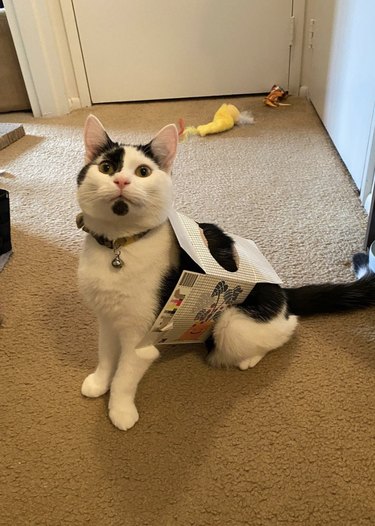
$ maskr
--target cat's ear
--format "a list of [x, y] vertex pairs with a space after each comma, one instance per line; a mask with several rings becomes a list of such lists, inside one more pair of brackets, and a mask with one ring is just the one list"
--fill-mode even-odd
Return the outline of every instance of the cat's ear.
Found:
[[161, 129], [151, 142], [151, 149], [157, 160], [160, 166], [165, 172], [170, 173], [177, 151], [178, 141], [178, 132], [177, 128], [174, 124], [170, 124]]
[[100, 150], [107, 145], [110, 145], [112, 142], [103, 127], [100, 121], [92, 114], [87, 117], [85, 124], [84, 131], [85, 155], [85, 162], [88, 163], [92, 162], [97, 155]]

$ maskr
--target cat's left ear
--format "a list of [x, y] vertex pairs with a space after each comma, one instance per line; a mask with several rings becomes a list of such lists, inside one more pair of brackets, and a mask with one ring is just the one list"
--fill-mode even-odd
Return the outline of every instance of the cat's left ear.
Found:
[[92, 114], [87, 117], [85, 124], [84, 131], [85, 155], [85, 162], [88, 163], [92, 162], [100, 151], [106, 146], [110, 146], [112, 142], [103, 127], [100, 121]]
[[151, 142], [151, 149], [157, 160], [162, 170], [168, 173], [170, 173], [177, 151], [178, 141], [178, 132], [177, 128], [174, 124], [170, 124], [161, 129], [159, 132]]

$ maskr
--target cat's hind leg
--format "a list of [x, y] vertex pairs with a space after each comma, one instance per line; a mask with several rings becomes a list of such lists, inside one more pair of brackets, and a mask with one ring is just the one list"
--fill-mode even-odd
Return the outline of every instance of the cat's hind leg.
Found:
[[98, 364], [95, 372], [87, 376], [82, 385], [81, 390], [82, 394], [87, 397], [98, 397], [104, 394], [108, 391], [117, 366], [120, 349], [120, 342], [117, 334], [114, 330], [111, 324], [104, 319], [99, 318], [99, 339], [98, 360]]
[[208, 355], [208, 362], [212, 365], [218, 367], [230, 367], [235, 366], [243, 370], [253, 367], [270, 351], [280, 347], [290, 339], [297, 325], [297, 316], [287, 316], [284, 309], [270, 320], [262, 321], [253, 317], [243, 310], [237, 307], [230, 307], [223, 314], [215, 325], [213, 336], [215, 347]]

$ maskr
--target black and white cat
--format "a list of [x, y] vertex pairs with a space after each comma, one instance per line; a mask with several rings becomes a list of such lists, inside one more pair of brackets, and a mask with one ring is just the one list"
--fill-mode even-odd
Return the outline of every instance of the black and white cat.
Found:
[[[79, 225], [88, 233], [80, 259], [78, 273], [79, 287], [86, 301], [99, 319], [99, 362], [96, 370], [85, 379], [82, 386], [82, 394], [88, 397], [98, 397], [110, 390], [109, 415], [113, 424], [123, 430], [131, 428], [139, 418], [134, 401], [138, 383], [160, 352], [155, 346], [139, 347], [139, 343], [147, 333], [176, 284], [182, 268], [193, 264], [180, 249], [167, 217], [172, 204], [172, 188], [171, 171], [178, 144], [178, 134], [175, 125], [165, 126], [148, 145], [136, 146], [121, 145], [112, 141], [96, 117], [89, 116], [85, 125], [84, 137], [86, 152], [85, 165], [78, 175], [78, 199], [82, 212]], [[375, 277], [368, 269], [366, 258], [358, 257], [355, 263], [362, 277], [353, 283], [340, 285], [324, 284], [285, 290], [276, 284], [257, 284], [241, 306], [227, 308], [216, 323], [208, 356], [209, 363], [215, 366], [236, 366], [243, 370], [254, 366], [266, 353], [283, 345], [292, 336], [297, 324], [297, 316], [362, 308], [375, 304]], [[213, 256], [226, 268], [234, 270], [233, 241], [215, 225], [201, 224]]]

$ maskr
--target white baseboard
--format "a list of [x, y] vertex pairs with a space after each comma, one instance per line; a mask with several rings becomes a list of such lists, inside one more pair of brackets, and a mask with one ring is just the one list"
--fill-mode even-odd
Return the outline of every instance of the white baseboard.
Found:
[[302, 85], [304, 86], [300, 86], [299, 91], [299, 96], [303, 98], [305, 98], [309, 100], [309, 91], [308, 86]]
[[78, 97], [68, 98], [70, 110], [73, 111], [81, 108], [82, 107], [80, 99]]
[[372, 198], [372, 193], [370, 193], [367, 197], [364, 204], [364, 207], [367, 213], [368, 215], [370, 211], [370, 209]]

